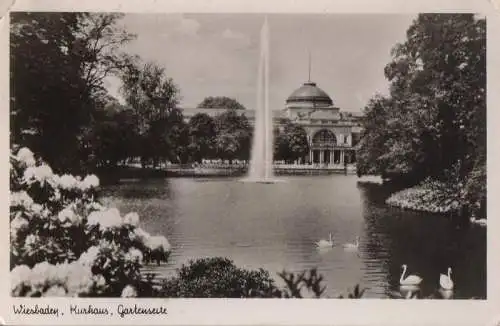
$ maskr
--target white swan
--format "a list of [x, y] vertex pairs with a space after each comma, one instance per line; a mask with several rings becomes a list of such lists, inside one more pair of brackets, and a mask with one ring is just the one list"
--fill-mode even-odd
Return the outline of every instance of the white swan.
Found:
[[449, 299], [453, 298], [453, 291], [451, 290], [446, 290], [441, 288], [440, 290], [439, 288], [439, 292], [442, 298], [445, 299]]
[[389, 294], [391, 298], [400, 299], [417, 299], [419, 291], [418, 287], [414, 286], [410, 287], [406, 287], [399, 290], [401, 291], [393, 291]]
[[321, 248], [333, 247], [333, 242], [332, 235], [333, 234], [329, 233], [329, 240], [326, 240], [322, 239], [317, 242], [316, 243], [317, 246]]
[[408, 277], [404, 278], [407, 268], [407, 266], [405, 263], [403, 266], [402, 264], [403, 271], [400, 278], [400, 285], [418, 285], [422, 282], [422, 278], [418, 276], [414, 275], [409, 275]]
[[454, 286], [454, 284], [451, 278], [451, 267], [448, 268], [448, 273], [447, 275], [443, 274], [440, 274], [440, 278], [439, 283], [440, 281], [440, 286], [445, 290], [452, 290]]
[[359, 248], [359, 236], [357, 236], [355, 240], [355, 243], [347, 243], [343, 244], [343, 248], [347, 250], [355, 250]]
[[487, 220], [483, 218], [484, 219], [476, 219], [475, 217], [471, 217], [470, 220], [471, 223], [476, 224], [483, 226], [486, 226], [487, 224]]

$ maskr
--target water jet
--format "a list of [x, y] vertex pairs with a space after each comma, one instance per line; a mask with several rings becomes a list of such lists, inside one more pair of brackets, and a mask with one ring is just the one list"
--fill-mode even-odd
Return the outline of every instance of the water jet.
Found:
[[281, 181], [274, 179], [273, 168], [273, 119], [272, 112], [269, 106], [269, 30], [267, 16], [261, 31], [261, 47], [259, 62], [257, 88], [257, 103], [255, 113], [255, 120], [252, 147], [251, 157], [248, 177], [241, 181], [247, 182], [267, 184], [271, 184]]

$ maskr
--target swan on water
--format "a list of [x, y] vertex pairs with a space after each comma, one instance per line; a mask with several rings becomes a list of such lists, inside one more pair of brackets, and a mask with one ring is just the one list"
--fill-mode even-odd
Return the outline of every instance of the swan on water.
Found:
[[483, 218], [484, 219], [476, 219], [475, 217], [471, 217], [470, 220], [471, 223], [476, 224], [483, 226], [486, 226], [487, 224], [487, 220]]
[[418, 285], [422, 282], [422, 278], [416, 275], [410, 275], [405, 278], [404, 277], [407, 270], [407, 265], [405, 264], [402, 265], [403, 270], [400, 280], [400, 285]]
[[352, 249], [350, 250], [358, 249], [359, 247], [359, 236], [357, 236], [354, 243], [345, 243], [343, 246], [343, 248], [347, 250]]
[[389, 294], [390, 297], [396, 299], [414, 299], [418, 298], [419, 289], [416, 287], [412, 287], [407, 289], [398, 291], [391, 291]]
[[439, 288], [439, 293], [443, 299], [449, 299], [453, 298], [453, 291], [451, 290], [446, 290], [441, 288], [440, 290]]
[[332, 235], [333, 234], [329, 233], [329, 240], [326, 240], [322, 239], [317, 242], [316, 245], [321, 248], [332, 247], [333, 247], [333, 242]]
[[443, 274], [440, 274], [440, 278], [439, 283], [440, 281], [440, 286], [445, 290], [452, 290], [454, 286], [454, 284], [451, 278], [451, 271], [452, 273], [451, 267], [448, 267], [448, 273], [447, 275]]

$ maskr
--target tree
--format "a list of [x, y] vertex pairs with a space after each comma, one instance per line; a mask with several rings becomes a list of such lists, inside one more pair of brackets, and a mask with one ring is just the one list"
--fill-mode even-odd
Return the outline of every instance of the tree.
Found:
[[[420, 14], [407, 31], [407, 41], [396, 45], [392, 51], [393, 59], [385, 68], [385, 76], [391, 83], [389, 98], [374, 98], [365, 109], [364, 130], [358, 155], [358, 174], [396, 172], [411, 176], [405, 179], [407, 183], [417, 183], [429, 177], [437, 182], [444, 189], [454, 189], [454, 195], [450, 195], [446, 190], [441, 191], [459, 201], [459, 210], [463, 212], [472, 211], [478, 214], [485, 211], [486, 195], [486, 25], [485, 19], [477, 19], [473, 14]], [[468, 214], [460, 214], [464, 219]]]
[[195, 161], [200, 162], [204, 158], [211, 158], [215, 156], [216, 125], [213, 118], [206, 114], [202, 113], [198, 113], [191, 118], [188, 124], [189, 132], [189, 150], [192, 157]]
[[367, 112], [383, 111], [383, 120], [376, 118], [374, 114], [367, 114], [361, 148], [361, 167], [372, 165], [378, 169], [391, 168], [413, 174], [417, 180], [429, 176], [442, 179], [445, 171], [453, 166], [457, 161], [461, 161], [461, 174], [464, 178], [475, 164], [473, 157], [484, 157], [485, 145], [485, 21], [468, 14], [421, 14], [413, 23], [407, 31], [407, 40], [393, 49], [393, 61], [386, 66], [385, 75], [391, 83], [391, 90], [389, 99], [376, 99], [367, 106]]
[[238, 110], [245, 110], [245, 107], [236, 100], [235, 99], [224, 96], [219, 96], [213, 97], [209, 96], [211, 97], [206, 97], [198, 106], [198, 108], [222, 108]]
[[189, 146], [189, 129], [188, 124], [184, 122], [184, 119], [181, 110], [175, 109], [169, 114], [168, 118], [167, 133], [166, 132], [167, 142], [170, 150], [169, 152], [169, 156], [172, 161], [177, 162], [184, 164], [188, 162], [190, 157]]
[[105, 92], [103, 86], [103, 80], [108, 74], [116, 72], [128, 57], [119, 51], [119, 47], [134, 37], [116, 26], [122, 15], [116, 14], [65, 13], [15, 13], [11, 15], [10, 46], [11, 70], [11, 142], [28, 146], [43, 155], [56, 171], [80, 170], [87, 159], [82, 153], [82, 132], [89, 126]]
[[230, 109], [215, 117], [216, 131], [217, 135], [215, 140], [217, 157], [231, 161], [237, 159], [248, 160], [250, 155], [250, 150], [252, 134], [252, 130], [247, 118], [243, 115], [240, 115], [236, 110]]
[[363, 130], [361, 136], [361, 145], [357, 153], [357, 166], [358, 174], [384, 174], [388, 164], [391, 164], [392, 160], [387, 161], [382, 159], [387, 150], [386, 143], [390, 138], [390, 134], [386, 133], [390, 108], [392, 104], [389, 98], [378, 95], [371, 99], [364, 110], [364, 117]]
[[107, 93], [104, 87], [104, 81], [109, 74], [118, 75], [133, 62], [137, 58], [121, 51], [121, 47], [135, 38], [135, 36], [127, 31], [123, 27], [118, 25], [118, 21], [123, 18], [124, 14], [118, 13], [81, 13], [82, 18], [79, 22], [78, 37], [74, 46], [74, 51], [83, 51], [83, 59], [80, 63], [80, 67], [85, 83], [88, 94], [95, 97]]
[[285, 121], [285, 122], [282, 132], [278, 128], [273, 135], [275, 135], [274, 142], [275, 142], [274, 151], [275, 160], [283, 160], [288, 163], [290, 163], [309, 154], [309, 145], [306, 131], [303, 127], [290, 121]]
[[144, 165], [151, 161], [155, 167], [160, 159], [166, 159], [179, 160], [179, 152], [184, 150], [181, 146], [187, 147], [184, 122], [180, 111], [176, 109], [179, 99], [179, 90], [171, 78], [167, 77], [164, 69], [153, 63], [132, 62], [122, 74], [122, 92], [128, 105], [134, 110], [138, 118], [138, 133], [142, 143], [140, 156]]
[[115, 108], [109, 107], [101, 111], [97, 119], [93, 123], [88, 138], [89, 147], [91, 147], [92, 155], [97, 166], [111, 167], [115, 167], [119, 162], [123, 162], [131, 158], [139, 156], [141, 146], [137, 128], [137, 116], [133, 110], [124, 108], [118, 106]]

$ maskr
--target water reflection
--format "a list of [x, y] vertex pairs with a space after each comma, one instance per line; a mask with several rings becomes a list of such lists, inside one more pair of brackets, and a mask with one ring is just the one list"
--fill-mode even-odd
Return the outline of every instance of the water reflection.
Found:
[[[162, 273], [171, 273], [190, 259], [213, 256], [225, 256], [234, 260], [237, 265], [249, 268], [264, 268], [275, 274], [285, 269], [298, 272], [308, 268], [317, 267], [327, 283], [330, 298], [343, 294], [357, 283], [366, 288], [365, 297], [393, 297], [398, 291], [402, 264], [407, 264], [410, 271], [424, 278], [418, 292], [419, 297], [454, 298], [486, 297], [486, 228], [454, 229], [446, 217], [398, 210], [387, 207], [384, 203], [391, 189], [380, 185], [358, 184], [355, 176], [336, 175], [329, 177], [290, 177], [288, 182], [270, 185], [241, 183], [228, 178], [208, 179], [201, 182], [194, 179], [174, 179], [123, 183], [103, 189], [106, 203], [120, 207], [121, 212], [136, 211], [141, 215], [141, 226], [151, 233], [160, 233], [166, 236], [174, 247], [169, 265], [162, 267]], [[452, 294], [439, 292], [439, 274], [445, 272], [451, 266], [456, 287]], [[326, 239], [332, 231], [334, 247], [327, 250], [317, 248], [315, 243], [320, 239]], [[353, 251], [344, 250], [342, 244], [353, 241], [359, 235], [359, 247]]]

